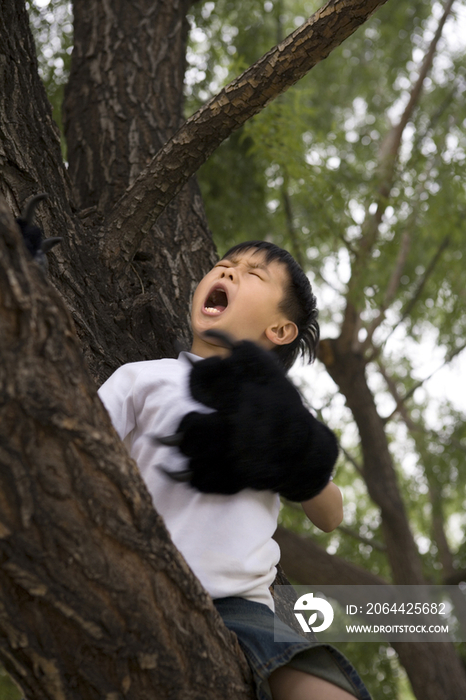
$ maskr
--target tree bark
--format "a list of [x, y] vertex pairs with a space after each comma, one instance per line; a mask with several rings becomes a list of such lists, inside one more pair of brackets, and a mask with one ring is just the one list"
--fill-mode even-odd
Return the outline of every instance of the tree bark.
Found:
[[[175, 338], [190, 342], [187, 310], [194, 285], [216, 259], [193, 173], [223, 139], [303, 75], [353, 31], [385, 0], [333, 0], [181, 126], [187, 0], [138, 0], [130, 4], [75, 0], [75, 52], [65, 108], [69, 169], [63, 166], [58, 133], [41, 83], [24, 5], [14, 0], [3, 0], [0, 15], [0, 62], [3, 89], [0, 93], [0, 189], [16, 216], [29, 196], [45, 190], [50, 198], [40, 205], [37, 217], [47, 236], [63, 235], [64, 243], [51, 254], [50, 285], [24, 257], [18, 233], [1, 209], [0, 290], [0, 463], [0, 655], [9, 671], [18, 679], [29, 698], [166, 697], [250, 697], [250, 674], [238, 647], [219, 619], [211, 603], [171, 543], [135, 468], [113, 432], [81, 357], [99, 384], [122, 363], [172, 355]], [[372, 475], [379, 463], [369, 446], [364, 455]], [[406, 530], [403, 523], [390, 529], [393, 545]], [[381, 460], [382, 471], [393, 481], [390, 464]], [[383, 498], [373, 478], [372, 493]], [[416, 578], [416, 560], [408, 570]], [[419, 665], [419, 651], [409, 661]], [[394, 507], [385, 499], [385, 513]]]
[[162, 697], [213, 698], [251, 698], [249, 668], [234, 639], [217, 614], [210, 599], [174, 547], [136, 468], [111, 426], [83, 360], [70, 317], [60, 297], [34, 264], [27, 262], [18, 231], [3, 202], [0, 211], [0, 356], [0, 420], [2, 427], [0, 447], [0, 657], [29, 698], [145, 698]]
[[[1, 45], [6, 47], [6, 55], [15, 56], [17, 61], [4, 61], [3, 70], [4, 89], [0, 94], [0, 116], [4, 133], [0, 187], [13, 211], [18, 215], [28, 197], [45, 190], [50, 196], [37, 210], [37, 219], [47, 236], [62, 235], [65, 241], [50, 254], [50, 278], [67, 302], [81, 340], [84, 356], [96, 381], [100, 384], [119, 366], [126, 362], [164, 356], [174, 356], [174, 342], [179, 339], [189, 346], [190, 337], [188, 308], [195, 283], [215, 263], [216, 255], [196, 183], [192, 180], [156, 224], [124, 277], [117, 282], [98, 254], [100, 213], [91, 207], [77, 212], [72, 190], [81, 191], [80, 178], [86, 179], [86, 169], [71, 168], [78, 179], [72, 186], [63, 164], [58, 134], [38, 71], [26, 10], [20, 3], [3, 2], [0, 24]], [[173, 103], [174, 82], [167, 79], [161, 84], [158, 96], [161, 111], [167, 118]], [[101, 152], [105, 134], [98, 131], [86, 142], [88, 148]], [[127, 91], [119, 101], [134, 107]], [[127, 187], [131, 167], [122, 176], [123, 187]], [[88, 28], [78, 22], [76, 38]], [[94, 89], [95, 102], [99, 102], [96, 85], [91, 83], [89, 90]], [[88, 129], [84, 121], [79, 126], [84, 133]], [[104, 179], [98, 179], [103, 190], [107, 187]], [[185, 33], [181, 19], [178, 31]], [[125, 31], [131, 34], [131, 27], [125, 24]], [[150, 110], [139, 118], [149, 118]], [[161, 124], [158, 128], [162, 130], [170, 128]], [[76, 120], [85, 117], [79, 112]], [[87, 73], [81, 73], [84, 82]]]
[[355, 352], [342, 349], [339, 340], [324, 340], [321, 344], [320, 354], [331, 377], [337, 384], [354, 416], [360, 434], [363, 457], [363, 475], [370, 495], [381, 511], [385, 543], [387, 547], [387, 554], [392, 568], [394, 581], [398, 584], [419, 584], [424, 583], [419, 554], [410, 529], [405, 509], [398, 486], [392, 459], [389, 450], [384, 424], [377, 411], [373, 396], [368, 386], [365, 371], [365, 362], [362, 356]]
[[[104, 214], [119, 199], [157, 152], [178, 129], [183, 121], [183, 88], [186, 59], [186, 44], [189, 26], [186, 14], [192, 2], [187, 0], [170, 3], [150, 0], [137, 0], [131, 3], [75, 0], [73, 4], [74, 20], [74, 42], [71, 71], [64, 104], [64, 120], [70, 176], [74, 184], [78, 208], [83, 209], [94, 206]], [[130, 35], [124, 30], [125, 25], [133, 28]]]
[[[324, 59], [374, 13], [387, 0], [331, 0], [295, 31], [232, 82], [188, 119], [174, 136], [168, 141], [115, 206], [104, 222], [101, 251], [116, 276], [122, 275], [144, 237], [167, 203], [227, 137], [310, 71], [316, 64]], [[137, 222], [137, 227], [128, 226], [129, 222]]]

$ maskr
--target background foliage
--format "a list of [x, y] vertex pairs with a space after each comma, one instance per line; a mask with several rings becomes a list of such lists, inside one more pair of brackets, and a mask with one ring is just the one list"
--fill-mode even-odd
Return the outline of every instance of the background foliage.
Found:
[[[223, 143], [198, 173], [210, 225], [220, 254], [238, 241], [265, 237], [291, 250], [310, 275], [320, 303], [322, 336], [337, 336], [350, 279], [363, 308], [360, 341], [383, 308], [384, 320], [374, 332], [373, 345], [377, 350], [367, 371], [381, 415], [387, 416], [387, 429], [413, 531], [422, 556], [427, 580], [436, 584], [466, 567], [465, 525], [466, 443], [463, 403], [448, 387], [452, 375], [460, 373], [466, 326], [465, 231], [466, 196], [463, 177], [466, 147], [466, 87], [465, 70], [466, 2], [457, 0], [419, 102], [404, 131], [396, 172], [376, 240], [355, 280], [353, 244], [359, 239], [364, 221], [374, 213], [384, 139], [404, 108], [443, 8], [432, 0], [400, 0], [388, 4], [304, 79]], [[225, 84], [303, 22], [321, 3], [298, 0], [220, 0], [194, 3], [190, 17], [192, 27], [186, 78], [186, 113], [187, 117]], [[360, 460], [357, 432], [350, 413], [321, 365], [309, 369], [297, 368], [293, 374], [311, 405], [339, 432], [342, 448], [336, 480], [345, 494], [345, 526], [328, 535], [319, 532], [293, 506], [282, 506], [281, 524], [317, 539], [327, 550], [390, 580], [377, 507], [370, 501], [358, 469]], [[72, 43], [71, 6], [60, 0], [37, 0], [29, 3], [40, 68], [59, 126], [63, 86], [66, 82]], [[413, 697], [391, 646], [353, 644], [343, 648], [363, 675], [375, 698], [409, 700]], [[18, 697], [5, 676], [0, 675], [0, 699]], [[407, 250], [396, 288], [388, 293], [402, 250]], [[442, 364], [452, 365], [451, 372], [438, 373], [426, 380]], [[446, 534], [446, 545], [439, 540], [438, 526]], [[396, 411], [396, 398], [404, 399]]]
[[[363, 320], [368, 327], [384, 303], [404, 237], [409, 236], [409, 250], [395, 295], [389, 300], [385, 319], [373, 336], [380, 357], [367, 370], [381, 415], [390, 416], [397, 405], [379, 369], [390, 376], [401, 398], [412, 393], [404, 403], [405, 421], [398, 411], [386, 425], [413, 531], [422, 554], [426, 579], [440, 584], [450, 572], [464, 569], [465, 433], [462, 397], [456, 393], [453, 401], [432, 382], [421, 381], [464, 347], [465, 298], [464, 247], [465, 190], [463, 174], [465, 162], [465, 51], [459, 38], [466, 19], [466, 5], [458, 1], [448, 22], [420, 102], [404, 132], [396, 175], [376, 242], [355, 283], [364, 305]], [[405, 106], [442, 11], [441, 3], [422, 1], [387, 3], [374, 17], [293, 88], [248, 123], [217, 150], [198, 174], [210, 222], [220, 254], [236, 241], [265, 237], [291, 250], [309, 272], [320, 301], [323, 336], [336, 336], [352, 271], [352, 242], [359, 238], [366, 213], [374, 213], [381, 151], [385, 137]], [[194, 5], [187, 106], [190, 111], [302, 22], [320, 3], [289, 1], [233, 3], [226, 0]], [[390, 580], [377, 508], [371, 502], [357, 469], [360, 458], [357, 433], [350, 413], [321, 366], [293, 372], [314, 409], [321, 411], [330, 424], [338, 427], [343, 448], [336, 477], [345, 497], [345, 526], [329, 536], [318, 532], [299, 511], [287, 506], [282, 508], [281, 524], [298, 532], [308, 532], [332, 552]], [[413, 697], [392, 648], [354, 644], [344, 648], [377, 698], [406, 698]], [[437, 511], [448, 540], [448, 552], [440, 556], [433, 525], [433, 511]], [[459, 360], [453, 363], [453, 374], [462, 371]]]

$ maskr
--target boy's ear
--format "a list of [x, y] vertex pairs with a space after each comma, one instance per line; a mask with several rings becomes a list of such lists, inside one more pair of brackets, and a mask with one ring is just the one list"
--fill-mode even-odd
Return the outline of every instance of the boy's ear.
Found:
[[270, 341], [276, 345], [286, 345], [292, 343], [298, 335], [298, 329], [295, 323], [291, 321], [286, 321], [286, 322], [271, 326], [266, 329], [265, 334]]

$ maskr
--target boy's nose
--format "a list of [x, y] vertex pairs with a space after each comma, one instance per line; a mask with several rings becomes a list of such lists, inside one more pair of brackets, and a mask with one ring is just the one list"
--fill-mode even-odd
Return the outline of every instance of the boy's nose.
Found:
[[232, 269], [228, 269], [230, 270], [223, 271], [221, 275], [221, 278], [227, 278], [231, 280], [232, 281], [234, 281], [234, 272]]

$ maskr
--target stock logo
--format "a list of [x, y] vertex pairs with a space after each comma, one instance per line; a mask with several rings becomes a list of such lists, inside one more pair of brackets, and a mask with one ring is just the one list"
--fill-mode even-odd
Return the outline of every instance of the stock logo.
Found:
[[[331, 624], [334, 618], [334, 612], [332, 607], [328, 601], [322, 598], [314, 598], [313, 593], [308, 593], [299, 597], [294, 606], [295, 615], [302, 628], [305, 633], [314, 632], [320, 632], [326, 630]], [[313, 626], [317, 620], [317, 612], [311, 611], [317, 611], [322, 613], [323, 617], [323, 622], [317, 626]], [[302, 613], [297, 611], [313, 612], [307, 621]]]

